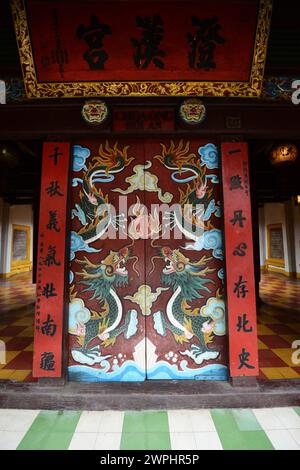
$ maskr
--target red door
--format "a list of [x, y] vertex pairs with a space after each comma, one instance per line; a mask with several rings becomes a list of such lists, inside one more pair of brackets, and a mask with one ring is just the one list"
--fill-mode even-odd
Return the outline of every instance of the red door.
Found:
[[223, 298], [223, 264], [220, 195], [217, 148], [212, 142], [193, 140], [123, 140], [117, 141], [81, 142], [73, 148], [71, 261], [70, 278], [70, 308], [69, 319], [70, 349], [69, 372], [71, 380], [90, 381], [138, 381], [146, 379], [227, 379], [227, 353], [225, 333], [225, 312]]

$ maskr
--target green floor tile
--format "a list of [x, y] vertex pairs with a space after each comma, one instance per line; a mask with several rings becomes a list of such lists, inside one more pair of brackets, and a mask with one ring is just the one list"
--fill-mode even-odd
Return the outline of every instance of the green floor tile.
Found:
[[158, 432], [154, 433], [145, 433], [141, 432], [137, 433], [130, 432], [124, 433], [123, 431], [122, 435], [121, 440], [120, 450], [171, 450], [171, 446], [170, 437], [169, 433], [162, 433]]
[[300, 407], [295, 407], [294, 409], [299, 416], [300, 416]]
[[68, 449], [71, 440], [81, 414], [81, 412], [77, 411], [41, 411], [25, 435], [18, 447], [18, 450], [36, 450], [40, 449], [47, 450], [47, 449], [52, 450], [56, 449], [59, 450]]
[[253, 412], [249, 409], [232, 409], [232, 414], [237, 426], [240, 431], [261, 431], [262, 429]]
[[239, 450], [255, 450], [253, 449], [262, 450], [274, 449], [265, 432], [261, 428], [252, 411], [250, 410], [229, 410], [220, 409], [216, 410], [211, 410], [211, 414], [224, 450], [230, 450], [234, 449]]
[[216, 409], [215, 410], [211, 410], [211, 415], [218, 432], [227, 433], [233, 432], [237, 430], [237, 425], [235, 420], [230, 409]]
[[125, 412], [123, 424], [121, 443], [121, 450], [170, 450], [171, 446], [167, 412], [163, 411], [141, 411], [139, 412]]
[[158, 432], [163, 433], [169, 433], [168, 416], [166, 411], [141, 411], [139, 412], [125, 412], [124, 416], [123, 427], [123, 433], [154, 433]]
[[236, 432], [224, 433], [218, 433], [224, 450], [272, 450], [274, 449], [270, 441], [264, 431], [234, 431]]

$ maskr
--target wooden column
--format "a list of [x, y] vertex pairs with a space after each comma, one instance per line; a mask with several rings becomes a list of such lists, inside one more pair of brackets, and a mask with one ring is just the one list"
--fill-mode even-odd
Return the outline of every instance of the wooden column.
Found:
[[65, 142], [45, 142], [43, 148], [43, 153], [39, 221], [37, 268], [37, 287], [35, 317], [33, 372], [34, 377], [51, 379], [62, 377], [64, 371], [63, 364], [63, 353], [64, 325], [66, 302], [66, 286], [68, 286], [67, 267], [68, 261], [67, 244], [68, 196], [69, 168], [70, 156], [70, 144]]
[[250, 195], [250, 185], [248, 159], [248, 147], [246, 142], [226, 142], [221, 144], [224, 212], [225, 246], [226, 268], [227, 302], [230, 373], [231, 377], [254, 377], [258, 375], [258, 356], [255, 291], [251, 206]]

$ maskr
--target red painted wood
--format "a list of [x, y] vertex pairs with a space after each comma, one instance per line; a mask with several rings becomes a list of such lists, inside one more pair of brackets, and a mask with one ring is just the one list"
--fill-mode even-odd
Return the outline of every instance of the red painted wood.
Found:
[[[32, 0], [27, 2], [27, 14], [35, 63], [39, 82], [49, 82], [125, 80], [208, 80], [247, 81], [251, 69], [258, 8], [258, 2], [229, 1], [218, 0], [202, 2], [199, 9], [199, 1], [142, 1], [108, 1], [99, 3], [82, 1], [69, 4], [65, 2]], [[136, 21], [137, 16], [152, 17], [157, 14], [161, 16], [164, 31], [159, 47], [165, 53], [165, 57], [158, 55], [155, 57], [165, 65], [159, 69], [152, 60], [146, 68], [137, 68], [132, 57], [136, 50], [133, 46], [131, 39], [141, 41], [143, 29], [137, 26]], [[189, 68], [189, 53], [191, 49], [187, 39], [189, 33], [196, 36], [197, 28], [191, 23], [194, 15], [200, 20], [210, 20], [216, 16], [219, 27], [213, 25], [212, 32], [205, 31], [206, 37], [210, 34], [212, 38], [206, 48], [213, 48], [215, 67]], [[102, 36], [100, 27], [93, 29], [101, 35], [92, 39], [88, 34], [91, 23], [91, 15], [94, 15], [101, 25], [106, 24], [111, 30]], [[98, 51], [104, 51], [107, 56], [102, 69], [90, 69], [87, 57], [90, 53], [93, 58], [92, 62], [97, 62]], [[214, 35], [214, 28], [217, 28], [217, 40]], [[219, 37], [224, 38], [225, 42], [221, 43]], [[197, 64], [199, 51], [195, 57]]]
[[[248, 159], [248, 148], [246, 143], [223, 143], [221, 147], [222, 153], [222, 165], [224, 212], [226, 264], [227, 300], [228, 313], [230, 369], [232, 377], [243, 376], [258, 376], [258, 357], [255, 290], [252, 230]], [[241, 216], [235, 223], [234, 220]], [[238, 255], [242, 252], [243, 256]]]
[[174, 131], [175, 127], [175, 112], [174, 108], [136, 108], [129, 107], [125, 108], [115, 108], [113, 115], [113, 125], [114, 131], [123, 132], [131, 130], [149, 131], [151, 132], [159, 130], [163, 130]]
[[63, 329], [64, 293], [66, 280], [65, 275], [67, 202], [70, 147], [69, 143], [53, 142], [45, 142], [43, 148], [43, 154], [39, 224], [38, 249], [37, 286], [35, 317], [33, 375], [35, 377], [60, 377], [62, 373], [62, 345]]

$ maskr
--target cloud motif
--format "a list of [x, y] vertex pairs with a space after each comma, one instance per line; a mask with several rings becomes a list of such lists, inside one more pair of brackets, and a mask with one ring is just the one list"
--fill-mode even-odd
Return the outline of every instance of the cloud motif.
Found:
[[75, 252], [80, 251], [85, 251], [90, 253], [95, 252], [97, 252], [102, 251], [88, 246], [84, 241], [80, 235], [73, 231], [71, 231], [70, 252], [70, 260], [72, 261], [75, 257]]
[[219, 278], [223, 281], [224, 279], [224, 268], [221, 268], [218, 272], [218, 274], [217, 274]]
[[221, 231], [217, 229], [212, 229], [214, 230], [205, 231], [203, 237], [204, 237], [203, 244], [203, 249], [208, 250], [213, 250], [213, 252], [212, 253], [214, 257], [222, 260], [223, 258], [223, 253], [222, 246], [223, 248], [222, 239], [222, 233]]
[[210, 169], [218, 168], [219, 164], [218, 151], [216, 145], [209, 143], [202, 147], [199, 147], [198, 152], [200, 156], [201, 160], [201, 166], [205, 165]]
[[90, 151], [87, 147], [83, 147], [79, 145], [74, 145], [73, 148], [73, 171], [81, 171], [82, 169], [87, 170], [87, 168], [85, 164], [86, 159], [90, 156]]
[[69, 282], [71, 285], [74, 279], [74, 274], [70, 269], [69, 274]]
[[[91, 317], [91, 313], [89, 309], [85, 307], [84, 301], [79, 298], [75, 298], [70, 302], [69, 307], [69, 324], [68, 329], [69, 333], [74, 335], [78, 335], [80, 331], [80, 327], [81, 327], [89, 321]], [[82, 333], [84, 329], [83, 327]]]
[[210, 297], [207, 302], [206, 305], [201, 307], [200, 314], [203, 317], [210, 317], [213, 321], [213, 330], [214, 334], [218, 336], [222, 336], [226, 334], [225, 315], [225, 304], [223, 300], [219, 298], [215, 297]]
[[215, 217], [219, 217], [221, 216], [221, 212], [220, 201], [218, 201], [216, 205], [215, 200], [216, 199], [212, 199], [209, 203], [208, 206], [205, 211], [203, 218], [204, 221], [208, 221], [215, 212]]

